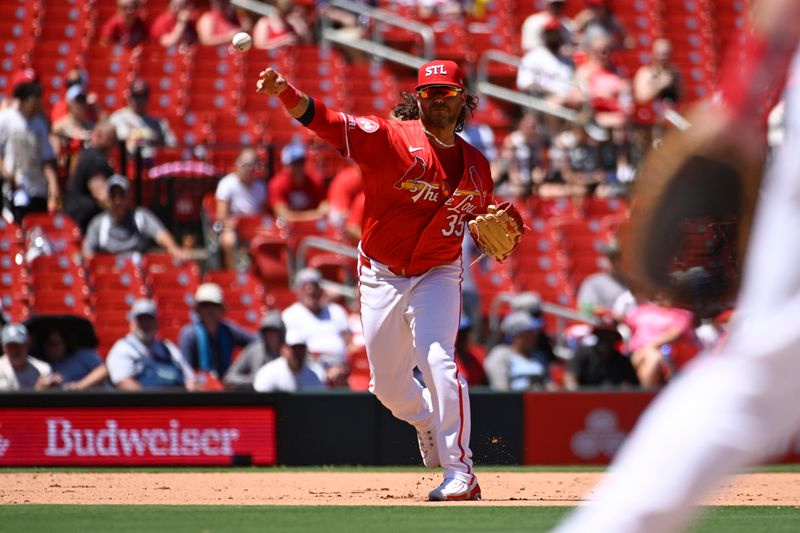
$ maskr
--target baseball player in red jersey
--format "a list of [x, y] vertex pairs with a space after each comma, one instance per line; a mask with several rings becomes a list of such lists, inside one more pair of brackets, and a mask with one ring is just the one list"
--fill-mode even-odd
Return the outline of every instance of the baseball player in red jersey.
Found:
[[[481, 492], [473, 468], [470, 446], [470, 408], [466, 382], [458, 373], [453, 351], [460, 318], [462, 261], [461, 244], [468, 220], [486, 212], [493, 199], [493, 184], [488, 161], [480, 152], [457, 136], [468, 110], [474, 109], [477, 98], [467, 94], [459, 66], [450, 61], [432, 61], [420, 67], [416, 92], [403, 94], [403, 102], [394, 108], [395, 121], [371, 116], [354, 116], [328, 109], [322, 102], [298, 91], [279, 73], [269, 67], [259, 74], [258, 92], [278, 96], [290, 114], [357, 163], [362, 170], [365, 199], [363, 230], [360, 244], [359, 279], [362, 318], [371, 372], [370, 390], [396, 417], [416, 427], [423, 463], [428, 467], [443, 466], [444, 482], [429, 493], [429, 500], [480, 500]], [[411, 376], [415, 365], [423, 373], [425, 388]]]

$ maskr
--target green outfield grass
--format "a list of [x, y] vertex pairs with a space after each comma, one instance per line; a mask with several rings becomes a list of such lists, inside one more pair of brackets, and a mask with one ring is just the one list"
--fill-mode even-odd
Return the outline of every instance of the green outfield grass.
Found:
[[[105, 531], [125, 532], [165, 532], [172, 533], [195, 532], [279, 532], [283, 533], [304, 532], [347, 533], [365, 531], [392, 533], [457, 531], [461, 533], [472, 532], [541, 532], [550, 529], [570, 509], [562, 507], [468, 507], [431, 504], [426, 506], [404, 507], [368, 507], [204, 506], [30, 505], [0, 506], [0, 531], [35, 533]], [[701, 533], [768, 533], [795, 532], [800, 530], [800, 509], [788, 507], [718, 507], [711, 510], [693, 531]]]

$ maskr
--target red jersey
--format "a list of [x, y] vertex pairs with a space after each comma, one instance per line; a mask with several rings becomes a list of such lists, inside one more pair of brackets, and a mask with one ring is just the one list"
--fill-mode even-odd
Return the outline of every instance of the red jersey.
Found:
[[[158, 43], [161, 37], [168, 34], [173, 31], [178, 22], [175, 14], [168, 10], [159, 15], [155, 20], [150, 29], [150, 35], [154, 42]], [[197, 17], [193, 14], [191, 18], [186, 26], [181, 39], [179, 42], [188, 45], [194, 44], [198, 42], [198, 36], [195, 26]]]
[[456, 135], [456, 141], [461, 149], [464, 170], [455, 189], [448, 186], [444, 170], [419, 120], [397, 121], [371, 116], [354, 116], [329, 110], [321, 101], [314, 99], [315, 113], [308, 127], [357, 163], [362, 169], [365, 203], [361, 248], [366, 255], [391, 267], [417, 273], [454, 261], [459, 257], [467, 220], [485, 212], [493, 199], [493, 185], [488, 160], [475, 148]]
[[284, 168], [273, 176], [269, 182], [268, 189], [268, 200], [270, 208], [274, 209], [275, 205], [285, 203], [291, 211], [303, 211], [315, 209], [325, 198], [322, 180], [316, 175], [306, 173], [306, 178], [302, 184], [298, 185], [293, 182], [289, 168]]

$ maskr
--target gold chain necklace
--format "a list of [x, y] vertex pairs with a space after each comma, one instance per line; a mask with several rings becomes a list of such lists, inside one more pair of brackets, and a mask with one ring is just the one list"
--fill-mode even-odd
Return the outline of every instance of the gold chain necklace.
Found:
[[454, 142], [451, 144], [444, 143], [444, 142], [437, 138], [434, 134], [429, 131], [423, 126], [422, 128], [424, 133], [425, 133], [430, 137], [440, 146], [444, 148], [451, 148], [455, 146], [455, 135], [454, 138]]

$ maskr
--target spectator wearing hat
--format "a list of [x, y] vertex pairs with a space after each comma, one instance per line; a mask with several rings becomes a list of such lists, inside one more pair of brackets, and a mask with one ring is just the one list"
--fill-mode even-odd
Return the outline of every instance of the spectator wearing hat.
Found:
[[105, 46], [114, 45], [121, 45], [127, 48], [134, 48], [148, 40], [149, 32], [141, 12], [141, 5], [139, 0], [117, 0], [117, 11], [102, 26], [100, 32], [100, 43]]
[[55, 153], [49, 139], [49, 125], [41, 113], [42, 99], [42, 91], [38, 82], [25, 82], [14, 86], [12, 105], [0, 111], [0, 171], [7, 199], [11, 200], [11, 205], [16, 221], [20, 222], [28, 212], [44, 212], [57, 209], [60, 199], [60, 191], [57, 179], [55, 164]]
[[225, 309], [223, 293], [219, 285], [212, 283], [204, 283], [199, 286], [194, 296], [195, 304], [195, 319], [181, 329], [179, 336], [179, 345], [183, 354], [194, 369], [203, 373], [210, 379], [219, 380], [226, 374], [233, 360], [233, 351], [237, 348], [244, 348], [257, 339], [255, 335], [224, 319]]
[[0, 94], [0, 111], [9, 107], [14, 103], [13, 95], [13, 91], [18, 86], [24, 83], [39, 83], [37, 72], [32, 68], [24, 68], [16, 71], [12, 74], [10, 82], [7, 88], [12, 91], [12, 98], [5, 98], [6, 94]]
[[501, 329], [505, 337], [505, 342], [497, 345], [487, 354], [484, 364], [490, 387], [497, 390], [517, 390], [546, 385], [548, 377], [548, 368], [552, 359], [551, 354], [544, 353], [538, 349], [540, 336], [544, 334], [542, 330], [544, 322], [539, 318], [535, 318], [525, 311], [517, 311], [511, 313], [502, 320]]
[[81, 148], [84, 142], [88, 140], [92, 129], [96, 121], [92, 119], [86, 91], [82, 84], [74, 84], [66, 91], [67, 113], [54, 123], [51, 138], [51, 143], [56, 154], [59, 155], [77, 153]]
[[88, 76], [85, 70], [77, 68], [71, 68], [65, 76], [65, 92], [64, 96], [53, 105], [50, 112], [50, 123], [55, 124], [68, 113], [68, 102], [66, 95], [70, 88], [76, 85], [80, 85], [87, 94], [88, 117], [94, 122], [98, 121], [101, 117], [101, 112], [98, 106], [97, 98], [97, 94], [92, 92], [88, 92]]
[[329, 301], [320, 285], [322, 277], [318, 270], [311, 268], [304, 268], [297, 272], [294, 282], [294, 287], [298, 300], [283, 311], [282, 317], [287, 329], [304, 332], [308, 349], [314, 359], [320, 362], [326, 370], [329, 385], [340, 386], [345, 385], [348, 372], [346, 363], [349, 351], [355, 349], [352, 345], [352, 334], [349, 327], [347, 311], [340, 305]]
[[308, 357], [308, 352], [305, 331], [292, 329], [287, 331], [285, 343], [281, 348], [281, 356], [267, 363], [257, 371], [253, 385], [255, 390], [259, 392], [294, 392], [300, 390], [316, 390], [325, 388], [324, 371], [321, 367]]
[[53, 373], [49, 364], [28, 355], [29, 341], [29, 335], [26, 327], [18, 323], [5, 324], [0, 333], [0, 341], [2, 342], [3, 354], [0, 358], [0, 391], [35, 390], [42, 390], [59, 386], [61, 382], [61, 376]]
[[174, 46], [186, 47], [198, 43], [198, 36], [196, 26], [198, 15], [193, 0], [170, 0], [166, 9], [158, 15], [151, 27], [150, 35], [152, 40], [167, 48]]
[[259, 335], [257, 339], [247, 345], [231, 365], [225, 375], [223, 381], [226, 386], [233, 387], [251, 388], [257, 371], [267, 363], [281, 356], [281, 349], [284, 343], [285, 330], [280, 312], [272, 310], [266, 313], [259, 324]]
[[565, 36], [562, 30], [562, 25], [556, 18], [551, 18], [542, 28], [542, 43], [526, 52], [519, 67], [516, 82], [518, 90], [529, 93], [554, 104], [577, 108], [582, 104], [582, 95], [575, 79], [575, 66], [570, 56], [565, 50]]
[[237, 157], [234, 171], [223, 177], [218, 184], [215, 195], [216, 199], [216, 223], [214, 227], [223, 256], [223, 264], [229, 269], [236, 269], [236, 251], [237, 243], [236, 224], [238, 217], [256, 215], [264, 212], [266, 207], [267, 193], [267, 187], [263, 180], [257, 178], [256, 173], [259, 161], [255, 149], [247, 147], [243, 149]]
[[178, 348], [170, 340], [158, 338], [157, 307], [154, 301], [147, 299], [138, 299], [133, 304], [130, 311], [130, 332], [112, 346], [106, 359], [106, 363], [111, 381], [119, 390], [136, 391], [153, 388], [183, 388], [194, 391], [195, 385], [193, 371]]
[[109, 206], [108, 188], [106, 182], [114, 173], [110, 163], [110, 154], [117, 145], [116, 129], [108, 120], [104, 119], [96, 123], [90, 134], [89, 140], [79, 154], [67, 181], [63, 207], [64, 212], [77, 222], [81, 229], [82, 234], [86, 234], [89, 221]]
[[148, 83], [142, 79], [136, 79], [131, 82], [127, 92], [127, 105], [113, 112], [109, 118], [116, 129], [118, 139], [125, 142], [126, 148], [130, 154], [134, 154], [140, 148], [142, 157], [147, 165], [153, 162], [157, 148], [165, 146], [177, 146], [177, 140], [166, 119], [153, 116], [148, 113], [150, 91]]
[[116, 174], [109, 178], [106, 183], [109, 205], [108, 209], [94, 217], [89, 224], [83, 243], [83, 256], [88, 260], [98, 253], [123, 254], [128, 253], [145, 253], [150, 249], [153, 242], [165, 249], [172, 256], [181, 261], [188, 259], [185, 250], [177, 246], [173, 237], [156, 216], [149, 209], [142, 207], [130, 208], [128, 199], [129, 181], [123, 176]]
[[544, 9], [529, 16], [524, 21], [521, 30], [521, 47], [524, 53], [526, 53], [544, 44], [543, 39], [543, 29], [550, 21], [555, 20], [559, 26], [559, 30], [562, 35], [562, 42], [566, 44], [572, 44], [572, 30], [573, 24], [570, 18], [564, 15], [566, 3], [566, 0], [545, 0], [545, 5]]
[[294, 221], [317, 220], [327, 216], [329, 205], [325, 197], [324, 189], [321, 177], [307, 167], [306, 162], [307, 154], [305, 144], [294, 142], [284, 147], [281, 154], [282, 170], [275, 174], [269, 182], [269, 205], [275, 217], [290, 222]]
[[603, 322], [592, 328], [590, 333], [577, 339], [578, 345], [568, 362], [564, 375], [564, 384], [567, 389], [574, 390], [583, 387], [631, 387], [638, 386], [639, 382], [633, 366], [629, 358], [624, 356], [616, 347], [623, 341], [613, 322]]

